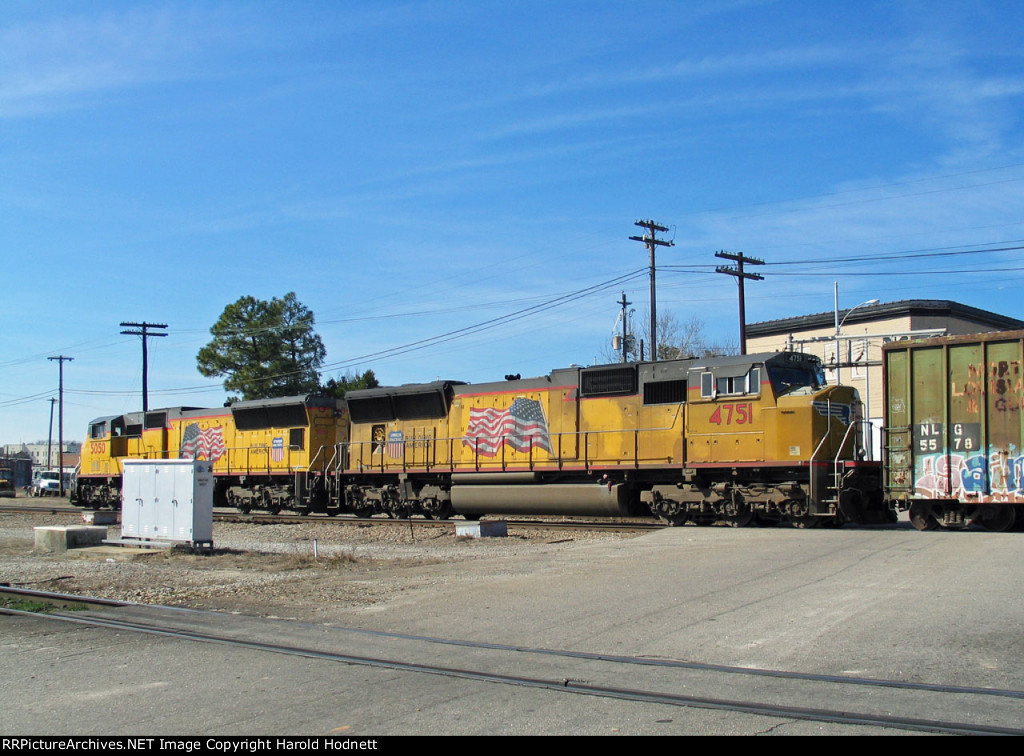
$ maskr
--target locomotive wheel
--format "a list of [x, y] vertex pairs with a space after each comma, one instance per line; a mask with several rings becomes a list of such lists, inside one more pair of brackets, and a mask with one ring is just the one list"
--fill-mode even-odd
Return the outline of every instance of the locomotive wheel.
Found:
[[803, 529], [816, 528], [822, 526], [822, 518], [813, 515], [791, 516], [791, 522], [794, 527]]
[[450, 501], [440, 502], [438, 507], [433, 514], [436, 519], [444, 521], [450, 519], [454, 512]]
[[1007, 505], [991, 506], [983, 507], [981, 513], [974, 521], [977, 524], [986, 530], [993, 532], [1006, 532], [1013, 529], [1016, 518], [1013, 506]]
[[689, 518], [685, 513], [672, 515], [659, 515], [659, 519], [664, 523], [671, 527], [677, 527], [685, 525]]
[[928, 506], [916, 505], [912, 505], [910, 511], [909, 517], [912, 524], [918, 531], [929, 531], [939, 529], [941, 526], [939, 522], [930, 512]]
[[730, 527], [748, 527], [754, 520], [754, 513], [748, 510], [748, 511], [735, 515], [727, 516], [722, 520]]

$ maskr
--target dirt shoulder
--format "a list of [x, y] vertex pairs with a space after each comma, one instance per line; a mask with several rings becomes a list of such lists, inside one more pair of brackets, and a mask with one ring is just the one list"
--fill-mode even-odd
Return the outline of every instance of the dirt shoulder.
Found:
[[[213, 555], [194, 554], [184, 550], [143, 550], [113, 547], [81, 549], [55, 554], [34, 549], [34, 526], [80, 524], [73, 515], [40, 514], [0, 514], [0, 582], [20, 587], [130, 601], [324, 622], [362, 610], [375, 611], [408, 590], [427, 590], [431, 585], [486, 575], [525, 571], [538, 562], [586, 543], [624, 539], [631, 535], [509, 528], [508, 537], [475, 539], [456, 536], [454, 526], [417, 528], [404, 524], [365, 525], [335, 522], [262, 525], [215, 522]], [[119, 526], [110, 526], [110, 537], [119, 536]]]

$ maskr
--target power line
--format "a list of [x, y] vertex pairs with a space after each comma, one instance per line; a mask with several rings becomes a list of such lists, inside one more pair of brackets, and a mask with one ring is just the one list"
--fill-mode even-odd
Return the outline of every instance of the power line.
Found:
[[[639, 268], [600, 283], [561, 295], [529, 307], [474, 324], [398, 346], [323, 365], [321, 371], [334, 370], [353, 366], [373, 359], [378, 360], [392, 358], [486, 331], [508, 323], [518, 321], [619, 285], [626, 281], [641, 277], [646, 268]], [[157, 394], [198, 393], [215, 390], [209, 385], [173, 388], [153, 392]], [[104, 391], [74, 390], [75, 394], [108, 395], [126, 395], [132, 392], [120, 391]], [[294, 374], [290, 372], [268, 377], [264, 380], [272, 380]]]
[[[829, 258], [826, 262], [820, 259], [808, 260], [787, 260], [765, 263], [770, 266], [786, 266], [820, 264], [824, 262], [831, 264], [847, 262], [873, 262], [889, 260], [897, 261], [924, 258], [948, 257], [1024, 250], [1024, 244], [1013, 246], [993, 247], [982, 249], [978, 248], [972, 249], [952, 251], [947, 247], [934, 250], [915, 250], [892, 253], [883, 253], [875, 255], [860, 255], [837, 258]], [[712, 264], [695, 264], [686, 266], [659, 266], [660, 270], [698, 271], [698, 269], [711, 268]]]

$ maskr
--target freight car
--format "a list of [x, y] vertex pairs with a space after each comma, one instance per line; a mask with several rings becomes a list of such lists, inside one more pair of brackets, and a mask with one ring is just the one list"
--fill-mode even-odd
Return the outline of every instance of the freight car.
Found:
[[1024, 397], [1024, 331], [1009, 331], [967, 336], [956, 336], [892, 343], [883, 346], [885, 385], [885, 480], [887, 495], [900, 509], [909, 510], [910, 520], [917, 529], [962, 528], [972, 524], [997, 532], [1024, 527], [1024, 430], [1021, 404]]
[[[882, 500], [881, 464], [863, 460], [859, 398], [851, 387], [826, 385], [818, 358], [790, 351], [744, 356], [564, 368], [540, 377], [474, 385], [450, 381], [351, 391], [343, 402], [308, 397], [238, 403], [217, 411], [182, 408], [157, 412], [152, 422], [141, 413], [93, 421], [75, 500], [83, 506], [114, 505], [119, 492], [120, 458], [139, 455], [204, 456], [214, 460], [219, 503], [249, 508], [423, 516], [442, 519], [458, 514], [471, 519], [487, 514], [653, 515], [671, 524], [789, 522], [802, 527], [849, 522], [890, 522], [894, 511]], [[201, 434], [220, 427], [217, 449], [186, 447], [186, 430]]]

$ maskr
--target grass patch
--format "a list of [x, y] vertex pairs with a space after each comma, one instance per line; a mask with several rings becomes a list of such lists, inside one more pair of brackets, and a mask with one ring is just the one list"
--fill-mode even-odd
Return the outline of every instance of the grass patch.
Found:
[[48, 613], [62, 607], [47, 602], [29, 599], [3, 596], [0, 596], [0, 608], [18, 611], [36, 613]]

